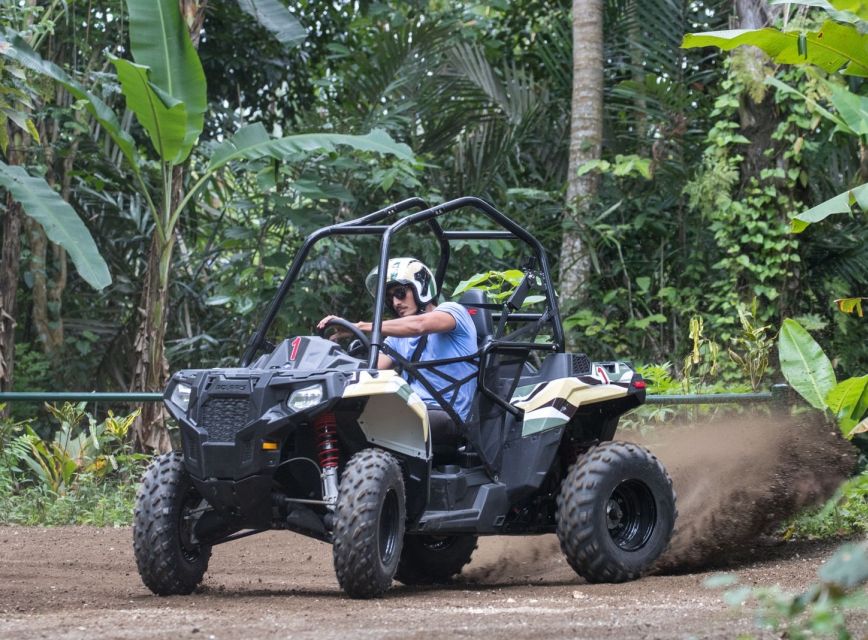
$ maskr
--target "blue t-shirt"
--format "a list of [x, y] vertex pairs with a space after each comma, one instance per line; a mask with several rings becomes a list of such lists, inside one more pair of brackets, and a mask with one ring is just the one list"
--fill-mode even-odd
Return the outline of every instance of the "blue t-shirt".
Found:
[[[418, 360], [427, 361], [469, 356], [477, 352], [477, 334], [475, 326], [467, 310], [460, 304], [453, 302], [446, 302], [436, 307], [432, 312], [441, 312], [450, 314], [455, 320], [456, 324], [455, 328], [447, 332], [429, 334], [427, 343]], [[451, 391], [443, 394], [445, 399], [462, 419], [467, 420], [478, 381], [474, 377], [458, 388], [454, 404], [452, 398], [456, 391]], [[386, 337], [384, 342], [406, 359], [410, 360], [421, 337]], [[458, 362], [435, 367], [456, 380], [461, 380], [478, 371], [478, 366], [469, 362]], [[453, 383], [437, 375], [433, 368], [419, 369], [419, 373], [439, 391]], [[441, 409], [439, 405], [421, 383], [414, 379], [409, 381], [412, 388], [428, 406], [434, 409]]]

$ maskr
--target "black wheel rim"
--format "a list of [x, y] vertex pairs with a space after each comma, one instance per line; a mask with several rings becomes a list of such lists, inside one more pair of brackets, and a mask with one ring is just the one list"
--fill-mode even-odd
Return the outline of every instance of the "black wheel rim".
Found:
[[653, 533], [656, 523], [656, 506], [654, 498], [649, 488], [639, 480], [628, 480], [621, 483], [616, 487], [607, 501], [606, 510], [607, 527], [611, 538], [620, 549], [627, 551], [636, 551], [645, 545]]
[[394, 489], [390, 489], [384, 499], [381, 512], [379, 527], [379, 553], [381, 562], [385, 565], [389, 564], [395, 556], [395, 552], [398, 542], [399, 516], [398, 499], [397, 494]]
[[182, 556], [189, 563], [194, 563], [199, 559], [201, 551], [201, 545], [193, 542], [193, 528], [196, 522], [195, 511], [199, 506], [201, 502], [201, 497], [191, 488], [186, 494], [180, 510], [179, 525], [179, 539]]

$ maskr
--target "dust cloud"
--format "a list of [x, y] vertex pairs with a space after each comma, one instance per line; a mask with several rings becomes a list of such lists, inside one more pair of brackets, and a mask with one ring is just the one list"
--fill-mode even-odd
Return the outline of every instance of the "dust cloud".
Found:
[[561, 552], [557, 538], [553, 535], [542, 536], [502, 537], [481, 538], [470, 565], [463, 572], [459, 579], [467, 582], [485, 584], [522, 583], [526, 584], [543, 580], [550, 581], [553, 577], [565, 579], [575, 579], [575, 574], [567, 564]]
[[[855, 466], [855, 449], [842, 438], [835, 427], [813, 413], [795, 417], [760, 415], [747, 415], [709, 420], [700, 424], [668, 425], [657, 427], [651, 435], [640, 437], [635, 432], [619, 431], [615, 439], [640, 442], [661, 459], [672, 477], [677, 497], [678, 519], [670, 547], [655, 567], [656, 572], [675, 573], [723, 566], [761, 552], [768, 533], [798, 510], [827, 500]], [[473, 560], [460, 578], [469, 582], [492, 583], [576, 578], [564, 560], [554, 535], [529, 537], [481, 539]]]
[[705, 424], [656, 430], [655, 438], [647, 444], [667, 467], [675, 485], [679, 515], [671, 545], [658, 565], [663, 571], [687, 570], [724, 565], [731, 559], [743, 556], [760, 537], [800, 510], [828, 499], [853, 469], [856, 457], [854, 447], [842, 438], [836, 427], [815, 414], [805, 414], [796, 418], [754, 415], [711, 421]]

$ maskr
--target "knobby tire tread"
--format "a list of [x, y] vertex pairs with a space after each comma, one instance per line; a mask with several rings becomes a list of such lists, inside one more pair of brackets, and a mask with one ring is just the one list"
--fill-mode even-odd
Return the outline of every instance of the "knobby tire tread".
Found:
[[211, 546], [199, 546], [198, 557], [192, 562], [184, 557], [180, 539], [179, 516], [190, 482], [185, 466], [182, 452], [176, 451], [157, 456], [146, 469], [137, 494], [134, 515], [133, 538], [134, 553], [139, 573], [144, 584], [154, 593], [161, 596], [191, 594], [201, 581], [206, 571], [211, 553]]
[[[614, 583], [637, 579], [651, 566], [668, 545], [678, 515], [672, 481], [662, 464], [649, 450], [632, 443], [612, 441], [593, 446], [570, 468], [557, 499], [557, 536], [568, 563], [581, 576], [593, 583], [609, 582]], [[632, 465], [651, 467], [650, 474], [658, 477], [671, 496], [660, 496], [663, 507], [671, 510], [671, 523], [667, 529], [666, 524], [670, 519], [668, 513], [658, 514], [651, 543], [658, 548], [648, 562], [636, 565], [625, 551], [614, 551], [603, 537], [609, 535], [605, 525], [605, 507], [601, 505], [599, 491], [608, 476], [619, 469], [628, 468]]]
[[[390, 586], [396, 570], [403, 536], [405, 513], [405, 495], [403, 478], [400, 466], [395, 458], [386, 452], [378, 449], [366, 449], [352, 456], [342, 472], [334, 520], [333, 557], [336, 575], [341, 588], [352, 598], [370, 598], [382, 595]], [[399, 505], [399, 528], [394, 560], [387, 567], [381, 562], [378, 541], [382, 503], [390, 487], [396, 491]]]

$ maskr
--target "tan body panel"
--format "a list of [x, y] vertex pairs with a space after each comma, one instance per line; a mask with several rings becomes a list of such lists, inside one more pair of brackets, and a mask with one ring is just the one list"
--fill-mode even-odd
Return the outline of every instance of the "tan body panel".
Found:
[[580, 406], [626, 397], [628, 393], [626, 388], [613, 384], [590, 385], [572, 376], [517, 389], [512, 399], [512, 403], [525, 412], [522, 427], [522, 437], [532, 435], [568, 423]]
[[358, 382], [348, 385], [343, 394], [344, 398], [368, 398], [364, 410], [357, 420], [367, 439], [371, 444], [417, 458], [426, 459], [430, 458], [429, 424], [426, 406], [405, 380], [394, 371], [384, 370], [379, 372], [376, 377], [365, 371], [360, 372]]

